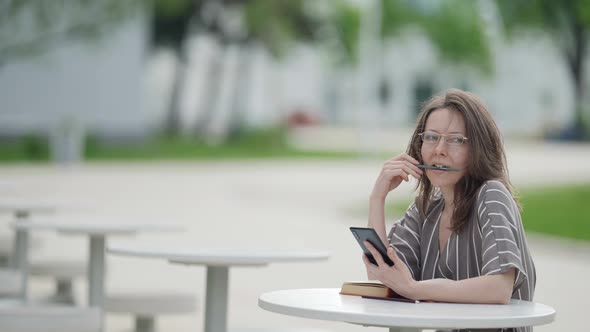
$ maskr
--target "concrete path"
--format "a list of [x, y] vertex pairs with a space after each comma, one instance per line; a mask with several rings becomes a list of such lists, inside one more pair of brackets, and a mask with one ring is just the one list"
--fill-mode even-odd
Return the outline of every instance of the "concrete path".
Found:
[[[339, 287], [343, 281], [365, 278], [359, 249], [348, 230], [349, 226], [367, 224], [362, 210], [381, 165], [379, 160], [318, 161], [310, 160], [268, 161], [123, 163], [91, 164], [70, 168], [57, 168], [49, 166], [14, 165], [0, 167], [0, 197], [51, 197], [75, 203], [78, 209], [67, 213], [93, 212], [127, 215], [163, 223], [185, 224], [189, 230], [183, 234], [144, 235], [133, 238], [116, 238], [110, 243], [130, 243], [165, 245], [192, 245], [198, 247], [273, 248], [289, 249], [312, 248], [331, 250], [333, 257], [326, 263], [275, 264], [265, 268], [249, 268], [235, 269], [230, 272], [231, 285], [229, 327], [313, 327], [336, 331], [384, 331], [345, 324], [298, 319], [266, 312], [257, 307], [257, 295], [265, 291], [306, 287]], [[536, 300], [555, 307], [558, 311], [557, 322], [535, 331], [583, 331], [587, 329], [585, 305], [590, 289], [586, 276], [590, 274], [590, 244], [529, 235], [529, 240], [538, 270]], [[513, 181], [518, 188], [558, 183], [590, 183], [590, 148], [586, 146], [544, 145], [515, 145], [510, 148], [509, 157]], [[164, 262], [115, 257], [109, 257], [108, 290], [180, 290], [197, 294], [202, 302], [204, 289], [204, 269], [170, 265]], [[82, 238], [45, 235], [46, 239], [41, 255], [47, 257], [84, 258], [87, 245]], [[163, 331], [202, 331], [202, 309], [196, 315], [164, 318], [159, 322]], [[131, 320], [126, 317], [108, 316], [107, 331], [121, 331], [131, 329]], [[413, 187], [407, 184], [391, 194], [391, 199], [409, 200]], [[37, 281], [32, 285], [33, 295], [50, 292], [50, 281]], [[81, 284], [75, 289], [82, 299], [85, 295], [85, 285]]]

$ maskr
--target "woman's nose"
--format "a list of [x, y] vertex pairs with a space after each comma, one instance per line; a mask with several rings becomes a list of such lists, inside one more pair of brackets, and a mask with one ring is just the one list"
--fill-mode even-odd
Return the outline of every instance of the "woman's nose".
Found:
[[446, 145], [445, 138], [443, 137], [441, 137], [439, 141], [436, 143], [435, 150], [436, 153], [439, 154], [445, 155], [446, 153]]

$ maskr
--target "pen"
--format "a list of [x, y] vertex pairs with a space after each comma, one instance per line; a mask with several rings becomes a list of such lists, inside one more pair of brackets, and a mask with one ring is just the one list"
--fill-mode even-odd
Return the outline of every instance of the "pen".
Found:
[[462, 170], [460, 168], [444, 167], [435, 166], [425, 165], [417, 165], [418, 168], [425, 169], [429, 169], [447, 171], [458, 171]]

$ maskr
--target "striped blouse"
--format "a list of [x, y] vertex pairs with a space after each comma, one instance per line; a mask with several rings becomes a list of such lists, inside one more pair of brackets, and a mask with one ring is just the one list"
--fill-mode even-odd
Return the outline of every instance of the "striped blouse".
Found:
[[[409, 268], [415, 280], [425, 280], [439, 278], [458, 280], [485, 275], [491, 275], [504, 273], [511, 268], [515, 268], [516, 275], [511, 298], [532, 301], [536, 282], [536, 274], [534, 264], [528, 246], [518, 208], [506, 187], [499, 181], [492, 180], [484, 183], [479, 191], [474, 212], [469, 222], [461, 232], [451, 234], [443, 251], [439, 251], [439, 225], [444, 203], [442, 197], [434, 199], [425, 218], [421, 218], [415, 203], [410, 206], [401, 220], [394, 224], [388, 236], [389, 241], [397, 250], [401, 258]], [[506, 331], [532, 331], [532, 327], [518, 327], [503, 330]]]

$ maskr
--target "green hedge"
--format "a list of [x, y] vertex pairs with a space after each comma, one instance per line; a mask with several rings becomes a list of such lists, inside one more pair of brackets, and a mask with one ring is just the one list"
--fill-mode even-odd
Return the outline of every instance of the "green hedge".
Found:
[[[529, 232], [535, 232], [550, 235], [582, 240], [590, 241], [590, 184], [555, 187], [533, 188], [524, 189], [519, 193], [520, 197], [520, 201], [523, 208], [521, 215], [525, 229]], [[388, 204], [386, 208], [386, 216], [401, 216], [410, 203], [406, 201], [395, 204]]]

